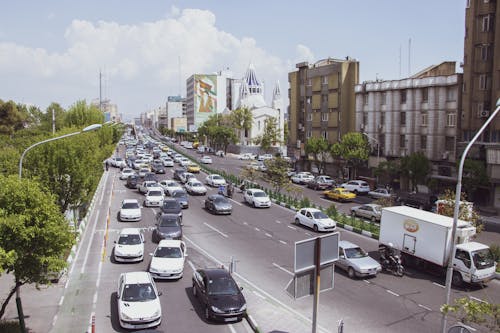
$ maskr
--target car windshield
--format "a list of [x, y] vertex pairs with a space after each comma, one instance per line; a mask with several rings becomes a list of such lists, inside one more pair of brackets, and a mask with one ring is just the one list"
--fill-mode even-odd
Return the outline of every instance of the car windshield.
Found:
[[127, 202], [122, 205], [123, 210], [124, 209], [137, 209], [139, 208], [139, 204], [136, 202]]
[[127, 235], [121, 235], [118, 241], [118, 244], [123, 245], [136, 245], [141, 244], [141, 239], [139, 235], [137, 234], [131, 234]]
[[168, 218], [163, 218], [160, 222], [160, 226], [163, 227], [171, 227], [178, 226], [178, 221], [176, 217], [170, 217]]
[[474, 264], [477, 269], [482, 269], [492, 267], [494, 264], [494, 259], [492, 254], [490, 250], [488, 249], [484, 249], [475, 251], [472, 252], [472, 256], [474, 263]]
[[182, 254], [180, 248], [176, 247], [158, 247], [158, 248], [155, 252], [155, 257], [166, 258], [182, 258]]
[[177, 201], [167, 200], [169, 201], [164, 201], [163, 206], [163, 208], [168, 209], [173, 209], [178, 208], [178, 204]]
[[214, 202], [219, 203], [226, 203], [229, 201], [224, 197], [216, 197], [214, 201]]
[[182, 198], [187, 197], [186, 192], [182, 191], [175, 191], [172, 195], [172, 197], [178, 198]]
[[357, 258], [362, 258], [368, 256], [368, 254], [362, 249], [358, 247], [354, 248], [348, 248], [344, 250], [345, 252], [346, 258], [356, 259]]
[[316, 219], [325, 219], [329, 217], [324, 213], [320, 211], [318, 212], [313, 212], [313, 217]]
[[223, 179], [221, 176], [215, 175], [211, 177], [213, 178], [211, 179], [215, 180], [219, 180]]
[[123, 301], [132, 302], [142, 302], [156, 299], [156, 295], [152, 286], [150, 283], [145, 283], [143, 284], [129, 284], [125, 285], [123, 292], [123, 298], [122, 296]]
[[254, 192], [253, 196], [256, 197], [265, 197], [267, 196], [265, 192], [257, 191], [258, 192]]
[[198, 187], [202, 186], [202, 184], [198, 182], [193, 182], [192, 184], [191, 182], [191, 187]]
[[162, 192], [158, 190], [159, 191], [153, 190], [155, 191], [150, 191], [148, 192], [148, 196], [162, 196]]
[[226, 277], [222, 277], [215, 280], [209, 280], [208, 287], [208, 293], [211, 295], [237, 295], [239, 290], [236, 284], [232, 278]]

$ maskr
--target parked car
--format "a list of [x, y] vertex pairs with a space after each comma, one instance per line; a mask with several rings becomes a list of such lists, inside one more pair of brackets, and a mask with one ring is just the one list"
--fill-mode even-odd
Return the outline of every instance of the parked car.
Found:
[[204, 203], [205, 209], [215, 214], [228, 214], [228, 215], [232, 213], [232, 205], [230, 201], [224, 196], [219, 194], [212, 194], [214, 195], [209, 195], [206, 199]]
[[369, 219], [374, 222], [376, 221], [380, 221], [382, 212], [382, 208], [380, 205], [376, 204], [366, 204], [364, 205], [363, 205], [351, 207], [351, 215], [354, 216], [358, 216], [363, 217]]
[[389, 190], [385, 188], [378, 188], [376, 189], [368, 192], [368, 196], [375, 199], [385, 198], [389, 198], [393, 197], [393, 196]]
[[132, 272], [122, 273], [119, 279], [117, 295], [117, 302], [119, 322], [121, 327], [127, 329], [143, 329], [155, 327], [160, 325], [162, 314], [159, 296], [161, 296], [157, 289], [153, 279], [149, 273], [140, 271], [142, 272]]
[[254, 188], [250, 188], [245, 191], [244, 195], [244, 199], [248, 204], [253, 206], [254, 207], [265, 207], [269, 208], [271, 205], [271, 201], [268, 195], [262, 190]]
[[273, 155], [271, 154], [262, 154], [264, 155], [259, 155], [257, 158], [258, 161], [261, 161], [273, 159]]
[[357, 245], [347, 241], [341, 240], [343, 241], [339, 241], [339, 258], [335, 265], [341, 269], [345, 270], [350, 278], [359, 277], [374, 276], [381, 271], [381, 265], [367, 254], [364, 250]]
[[307, 187], [308, 187], [315, 190], [324, 190], [333, 188], [334, 184], [334, 180], [329, 176], [321, 175], [322, 176], [318, 176], [311, 181], [307, 183]]
[[252, 160], [256, 159], [257, 156], [255, 154], [249, 153], [243, 153], [245, 154], [240, 154], [238, 157], [238, 159], [243, 160]]
[[164, 239], [169, 239], [182, 240], [182, 225], [181, 218], [176, 214], [165, 213], [159, 212], [156, 216], [155, 228], [152, 235], [152, 240], [157, 243]]
[[129, 168], [123, 168], [122, 172], [121, 170], [120, 179], [122, 180], [126, 180], [129, 176], [134, 175], [135, 175], [135, 171], [133, 169]]
[[182, 279], [185, 260], [187, 256], [185, 243], [179, 240], [165, 239], [159, 241], [159, 243], [152, 255], [149, 267], [149, 271], [153, 278], [158, 279]]
[[119, 220], [123, 222], [128, 221], [140, 221], [142, 217], [141, 208], [137, 199], [124, 199], [121, 204], [121, 207], [119, 213]]
[[162, 188], [158, 186], [159, 187], [150, 187], [148, 191], [145, 196], [144, 202], [144, 206], [147, 207], [158, 207], [162, 206], [164, 198], [164, 193]]
[[189, 206], [189, 201], [188, 196], [185, 190], [183, 189], [181, 190], [176, 190], [172, 192], [171, 197], [177, 200], [183, 209], [187, 209]]
[[136, 189], [138, 184], [139, 177], [135, 174], [131, 175], [127, 178], [126, 186], [131, 189]]
[[176, 215], [182, 219], [183, 214], [182, 211], [182, 207], [181, 205], [176, 199], [172, 198], [165, 198], [161, 207], [161, 213], [171, 214], [175, 214]]
[[301, 224], [308, 227], [312, 228], [315, 232], [322, 231], [334, 231], [336, 228], [336, 222], [331, 219], [324, 213], [320, 210], [315, 208], [301, 208], [296, 214], [294, 219], [296, 224]]
[[120, 262], [139, 262], [143, 260], [144, 252], [144, 237], [139, 228], [125, 228], [121, 230], [119, 236], [118, 241], [115, 241], [115, 245], [113, 251], [113, 257], [115, 261]]
[[313, 180], [314, 180], [314, 176], [310, 174], [304, 173], [297, 173], [291, 177], [291, 181], [294, 183], [304, 185], [302, 184], [306, 184]]
[[195, 178], [192, 178], [184, 185], [187, 192], [192, 195], [205, 195], [207, 192], [207, 188], [199, 181]]
[[219, 150], [215, 152], [215, 155], [220, 157], [224, 157], [225, 155], [225, 154], [223, 150]]
[[192, 163], [191, 164], [187, 166], [187, 172], [194, 173], [200, 173], [200, 169], [201, 170], [199, 165]]
[[204, 309], [204, 316], [206, 320], [215, 319], [221, 320], [225, 322], [238, 321], [242, 319], [246, 314], [246, 301], [241, 291], [229, 272], [221, 268], [215, 269], [199, 269], [194, 272], [192, 280], [192, 292], [194, 297], [199, 299]]
[[221, 176], [217, 174], [211, 174], [207, 176], [205, 181], [207, 185], [214, 187], [217, 187], [222, 185], [225, 186], [226, 184], [226, 183], [225, 179]]
[[352, 180], [347, 182], [340, 185], [340, 187], [344, 188], [349, 191], [355, 193], [356, 195], [361, 194], [366, 194], [370, 191], [370, 187], [368, 183], [366, 181], [358, 180]]
[[157, 182], [155, 181], [147, 180], [149, 181], [143, 181], [138, 188], [138, 191], [143, 194], [145, 194], [148, 192], [149, 188], [153, 187], [157, 187], [159, 186]]
[[172, 192], [176, 190], [182, 190], [183, 188], [179, 183], [173, 180], [163, 180], [159, 182], [160, 187], [162, 187], [166, 195], [171, 196]]
[[213, 162], [211, 157], [205, 155], [200, 158], [200, 163], [207, 164], [212, 164]]
[[351, 192], [343, 188], [335, 188], [335, 189], [324, 191], [323, 194], [327, 199], [331, 199], [342, 202], [352, 201], [355, 197], [356, 199], [356, 194]]

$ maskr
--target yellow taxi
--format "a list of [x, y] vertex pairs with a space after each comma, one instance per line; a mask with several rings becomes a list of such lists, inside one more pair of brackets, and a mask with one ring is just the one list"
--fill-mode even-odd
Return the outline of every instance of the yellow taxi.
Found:
[[352, 201], [355, 197], [356, 199], [356, 194], [348, 191], [346, 189], [342, 188], [335, 188], [335, 189], [324, 191], [323, 194], [326, 198], [335, 200], [343, 202], [350, 201]]
[[167, 146], [162, 146], [161, 148], [163, 152], [168, 152], [169, 151], [169, 147]]
[[187, 166], [187, 172], [194, 173], [199, 173], [200, 171], [200, 166], [196, 164], [192, 163], [191, 164]]

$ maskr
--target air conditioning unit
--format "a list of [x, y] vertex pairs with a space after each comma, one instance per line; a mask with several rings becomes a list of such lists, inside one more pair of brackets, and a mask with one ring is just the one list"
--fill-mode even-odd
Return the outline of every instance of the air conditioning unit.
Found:
[[490, 113], [488, 110], [482, 110], [477, 112], [479, 113], [477, 114], [479, 118], [485, 118], [489, 117]]
[[300, 131], [303, 127], [303, 124], [301, 123], [298, 124], [298, 128]]
[[442, 153], [442, 160], [447, 160], [449, 156], [450, 151], [449, 153], [449, 151], [446, 151]]
[[297, 140], [296, 144], [296, 148], [299, 149], [301, 148], [301, 140]]
[[362, 131], [365, 127], [365, 124], [363, 123], [360, 124], [360, 128]]

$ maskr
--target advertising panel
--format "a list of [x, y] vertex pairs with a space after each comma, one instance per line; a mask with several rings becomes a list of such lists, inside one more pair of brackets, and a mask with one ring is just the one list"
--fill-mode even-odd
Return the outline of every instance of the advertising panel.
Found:
[[217, 75], [195, 75], [194, 80], [194, 122], [197, 127], [207, 120], [210, 116], [215, 114], [217, 109]]

